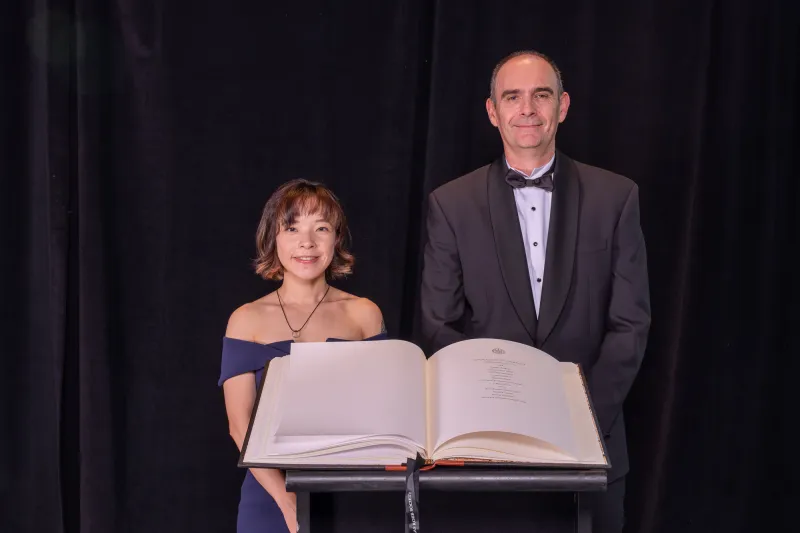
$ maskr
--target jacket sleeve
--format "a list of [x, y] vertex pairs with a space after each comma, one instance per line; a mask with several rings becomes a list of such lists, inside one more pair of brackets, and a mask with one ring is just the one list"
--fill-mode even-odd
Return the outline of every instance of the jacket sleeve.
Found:
[[428, 238], [425, 246], [420, 299], [421, 303], [421, 327], [428, 350], [432, 353], [450, 344], [466, 339], [464, 333], [459, 330], [458, 323], [464, 314], [465, 304], [462, 270], [455, 233], [434, 193], [429, 196], [426, 226]]
[[588, 376], [590, 389], [603, 435], [608, 436], [622, 408], [623, 403], [638, 372], [644, 355], [651, 319], [646, 252], [644, 238], [640, 227], [638, 189], [635, 185], [630, 192], [621, 213], [613, 239], [612, 256], [612, 284], [604, 338], [601, 344], [600, 353]]

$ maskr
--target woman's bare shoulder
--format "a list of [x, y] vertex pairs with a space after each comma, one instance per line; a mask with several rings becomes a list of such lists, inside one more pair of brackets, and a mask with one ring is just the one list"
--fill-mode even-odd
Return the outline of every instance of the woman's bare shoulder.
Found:
[[272, 297], [274, 293], [269, 294], [252, 302], [246, 303], [235, 309], [229, 318], [226, 330], [226, 337], [251, 341], [255, 340], [272, 311]]
[[377, 335], [385, 332], [385, 328], [382, 313], [378, 305], [368, 298], [360, 297], [342, 291], [338, 291], [342, 293], [342, 302], [346, 308], [346, 312], [361, 329], [365, 338]]

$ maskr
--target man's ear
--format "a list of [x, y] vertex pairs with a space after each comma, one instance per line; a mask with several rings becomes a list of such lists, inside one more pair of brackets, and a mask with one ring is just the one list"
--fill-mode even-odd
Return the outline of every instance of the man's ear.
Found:
[[570, 97], [567, 92], [563, 92], [559, 100], [559, 123], [562, 123], [565, 119], [567, 115], [570, 104]]
[[498, 122], [496, 110], [495, 105], [491, 98], [486, 98], [486, 109], [489, 119], [493, 126], [498, 127]]

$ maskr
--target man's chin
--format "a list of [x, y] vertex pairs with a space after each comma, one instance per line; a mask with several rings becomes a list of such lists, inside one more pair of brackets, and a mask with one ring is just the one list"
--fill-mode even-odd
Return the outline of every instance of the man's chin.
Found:
[[527, 141], [525, 142], [520, 142], [517, 146], [521, 149], [526, 150], [530, 150], [540, 148], [542, 145], [541, 141]]

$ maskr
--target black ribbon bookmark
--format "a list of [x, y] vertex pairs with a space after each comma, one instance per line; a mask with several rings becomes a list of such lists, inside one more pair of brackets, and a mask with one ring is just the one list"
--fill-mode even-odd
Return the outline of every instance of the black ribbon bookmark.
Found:
[[405, 533], [420, 533], [419, 492], [419, 473], [421, 468], [424, 464], [424, 460], [418, 452], [416, 459], [409, 459], [406, 464], [406, 480], [405, 503]]

